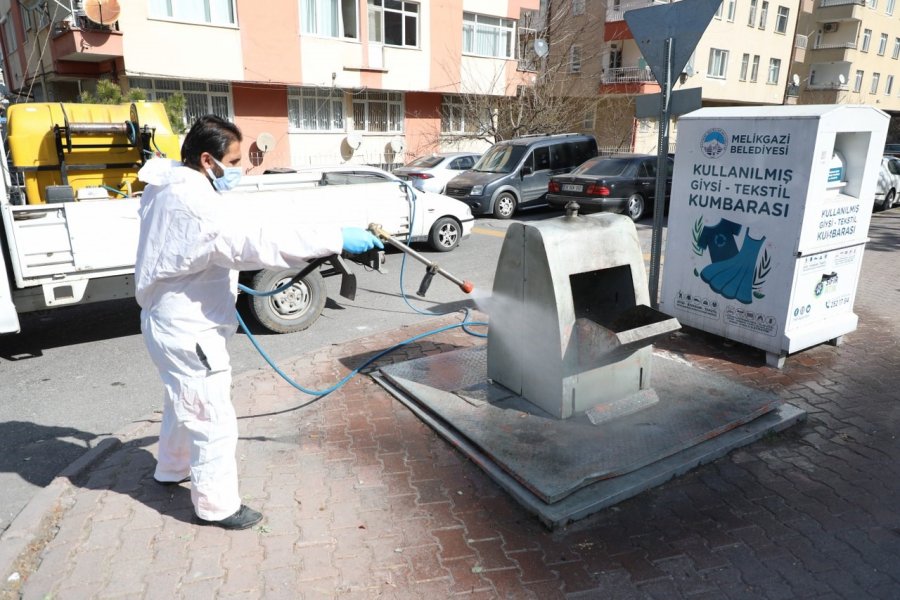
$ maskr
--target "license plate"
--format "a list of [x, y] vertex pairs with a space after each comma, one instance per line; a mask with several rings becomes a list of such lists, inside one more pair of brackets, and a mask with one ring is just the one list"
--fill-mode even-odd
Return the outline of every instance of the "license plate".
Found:
[[583, 185], [573, 184], [561, 184], [561, 191], [576, 192], [581, 192], [583, 189]]

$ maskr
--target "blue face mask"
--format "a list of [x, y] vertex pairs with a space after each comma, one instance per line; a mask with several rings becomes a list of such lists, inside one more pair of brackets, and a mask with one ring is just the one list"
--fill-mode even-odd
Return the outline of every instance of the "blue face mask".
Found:
[[211, 157], [216, 164], [222, 169], [223, 175], [217, 178], [211, 169], [206, 169], [206, 173], [211, 180], [215, 189], [221, 192], [227, 191], [232, 189], [237, 185], [241, 178], [242, 174], [240, 167], [227, 167], [215, 158]]

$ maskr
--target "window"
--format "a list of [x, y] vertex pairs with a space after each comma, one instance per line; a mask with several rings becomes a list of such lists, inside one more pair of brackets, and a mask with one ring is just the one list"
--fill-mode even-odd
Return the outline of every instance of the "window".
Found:
[[595, 126], [595, 109], [592, 107], [586, 111], [582, 120], [582, 130], [588, 132], [594, 130]]
[[343, 105], [343, 95], [341, 91], [331, 88], [299, 87], [288, 87], [288, 114], [289, 124], [291, 128], [307, 131], [341, 131], [345, 129]]
[[448, 169], [453, 170], [465, 170], [470, 169], [474, 166], [475, 162], [475, 156], [463, 156], [454, 160], [449, 164]]
[[721, 19], [722, 17], [724, 5], [720, 3], [713, 16], [717, 19]]
[[419, 7], [418, 3], [396, 0], [368, 0], [368, 17], [369, 37], [370, 41], [388, 45], [414, 47], [418, 46], [417, 36]]
[[728, 56], [729, 52], [726, 50], [711, 48], [710, 51], [707, 76], [715, 78], [725, 78], [726, 74]]
[[513, 44], [515, 25], [514, 20], [469, 13], [464, 13], [463, 28], [463, 53], [500, 58], [513, 58]]
[[781, 63], [781, 59], [770, 58], [768, 75], [767, 84], [777, 84], [780, 74]]
[[886, 5], [885, 12], [887, 16], [892, 16], [894, 11], [895, 4], [895, 0], [888, 0]]
[[755, 24], [757, 8], [757, 0], [750, 0], [750, 7], [749, 12], [748, 23], [747, 23], [749, 27], [753, 27]]
[[756, 82], [758, 77], [758, 73], [760, 61], [760, 55], [754, 55], [752, 62], [750, 80], [752, 82]]
[[864, 52], [868, 52], [871, 40], [872, 33], [872, 29], [864, 29], [862, 40], [862, 45], [861, 50]]
[[358, 130], [372, 132], [402, 132], [403, 120], [403, 111], [402, 96], [399, 92], [365, 91], [353, 97], [353, 109], [354, 127]]
[[746, 81], [748, 72], [750, 56], [748, 53], [744, 53], [742, 57], [739, 79], [741, 81]]
[[358, 37], [356, 5], [355, 0], [301, 0], [301, 24], [303, 33], [318, 35], [326, 37], [340, 37], [356, 39]]
[[875, 72], [872, 76], [870, 90], [870, 94], [876, 94], [878, 90], [880, 83], [880, 73]]
[[572, 0], [572, 13], [574, 16], [583, 15], [585, 11], [585, 0]]
[[892, 59], [896, 59], [900, 58], [900, 37], [896, 37], [898, 38], [895, 38], [894, 44], [892, 52]]
[[786, 33], [788, 25], [789, 19], [789, 7], [779, 6], [777, 11], [775, 31], [782, 34]]
[[128, 84], [131, 89], [143, 89], [147, 94], [148, 100], [157, 101], [163, 101], [177, 93], [182, 93], [186, 100], [184, 120], [184, 125], [189, 126], [201, 116], [208, 114], [214, 114], [225, 119], [232, 120], [232, 115], [229, 85], [224, 83], [183, 80], [139, 78], [128, 78]]
[[727, 0], [728, 6], [727, 5], [726, 19], [730, 22], [734, 22], [736, 11], [736, 4], [737, 0]]
[[767, 0], [763, 0], [761, 4], [760, 16], [759, 23], [759, 29], [765, 29], [766, 25], [768, 10], [769, 3]]
[[888, 74], [886, 78], [885, 87], [885, 95], [890, 96], [892, 92], [892, 90], [894, 79], [894, 74]]
[[151, 18], [165, 18], [182, 21], [204, 23], [218, 25], [237, 25], [234, 0], [150, 0], [150, 8], [149, 13]]
[[32, 28], [32, 17], [31, 10], [20, 5], [23, 22], [23, 24], [25, 31], [30, 31]]
[[869, 8], [876, 9], [877, 7], [877, 0], [866, 0], [866, 4]]
[[857, 93], [861, 91], [862, 84], [864, 73], [865, 72], [861, 70], [857, 70], [855, 75], [855, 79], [853, 91]]
[[570, 73], [581, 73], [581, 46], [577, 45], [573, 45], [570, 49], [569, 65], [569, 69]]
[[880, 56], [884, 56], [886, 49], [888, 41], [888, 34], [881, 34], [879, 42], [878, 55]]

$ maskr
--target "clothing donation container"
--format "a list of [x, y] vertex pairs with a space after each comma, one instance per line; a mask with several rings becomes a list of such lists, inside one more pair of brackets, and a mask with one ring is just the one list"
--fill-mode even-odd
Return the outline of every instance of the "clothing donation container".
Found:
[[764, 350], [769, 364], [781, 368], [786, 355], [827, 341], [837, 344], [843, 335], [856, 329], [858, 318], [852, 310], [872, 211], [879, 166], [889, 121], [888, 115], [872, 107], [849, 105], [797, 105], [793, 106], [704, 108], [679, 118], [677, 142], [659, 309], [676, 318], [683, 324]]

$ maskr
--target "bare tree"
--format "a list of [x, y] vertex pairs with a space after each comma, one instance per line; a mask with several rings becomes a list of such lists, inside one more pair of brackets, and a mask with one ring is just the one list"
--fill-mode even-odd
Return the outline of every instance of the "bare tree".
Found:
[[478, 89], [459, 89], [460, 93], [447, 99], [442, 108], [442, 132], [452, 131], [456, 140], [482, 140], [489, 143], [530, 134], [548, 134], [577, 131], [595, 133], [597, 129], [609, 127], [616, 144], [630, 144], [633, 119], [633, 97], [607, 96], [600, 93], [602, 74], [608, 60], [608, 49], [604, 43], [605, 3], [574, 0], [550, 0], [541, 11], [523, 10], [519, 21], [517, 47], [519, 81], [507, 82], [507, 73], [500, 67], [493, 73], [466, 73], [462, 79], [479, 81]]

